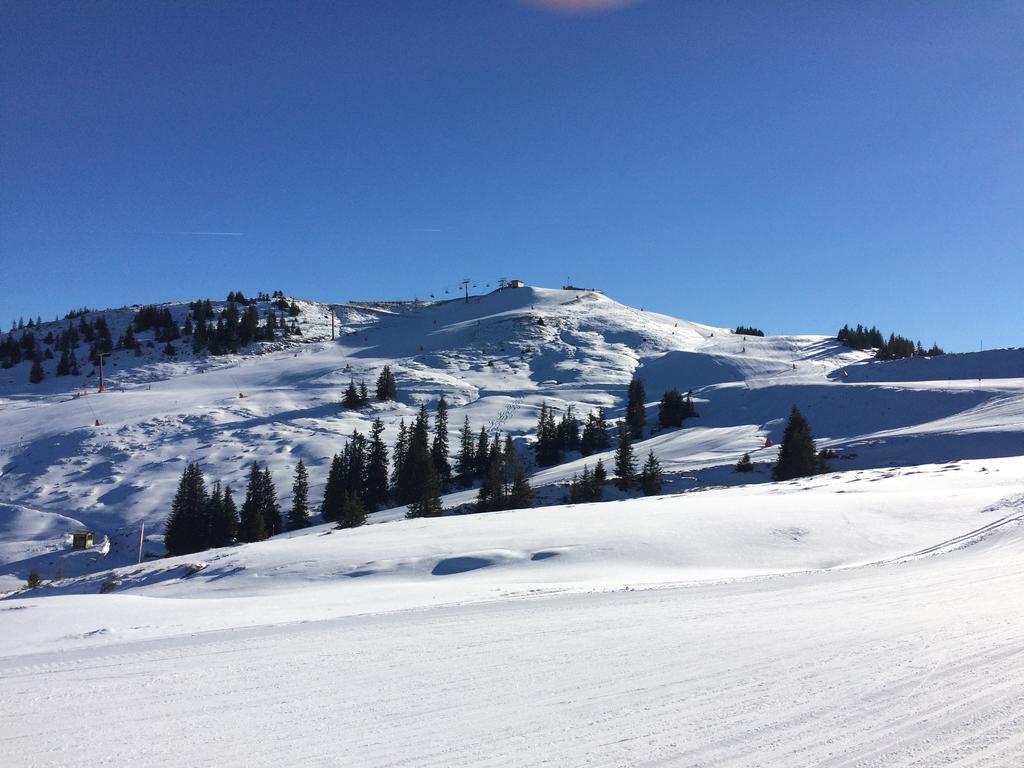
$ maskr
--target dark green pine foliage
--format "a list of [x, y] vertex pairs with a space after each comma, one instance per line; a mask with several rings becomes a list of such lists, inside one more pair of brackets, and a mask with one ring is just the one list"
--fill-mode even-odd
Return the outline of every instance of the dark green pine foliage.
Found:
[[35, 384], [41, 383], [44, 378], [44, 371], [40, 361], [36, 359], [31, 367], [29, 379], [30, 383]]
[[343, 399], [343, 406], [350, 409], [356, 409], [362, 406], [358, 390], [353, 380], [350, 380], [350, 383], [346, 389]]
[[209, 519], [207, 515], [207, 494], [203, 475], [197, 463], [189, 463], [183, 471], [165, 528], [165, 544], [168, 554], [173, 556], [194, 553], [206, 549], [209, 544]]
[[634, 440], [638, 440], [642, 438], [643, 429], [646, 423], [645, 406], [646, 396], [643, 383], [638, 379], [634, 378], [629, 385], [625, 419]]
[[645, 496], [657, 495], [661, 493], [663, 485], [663, 474], [660, 464], [651, 450], [640, 472], [639, 480], [640, 488]]
[[225, 487], [221, 497], [219, 482], [215, 487], [209, 508], [210, 542], [210, 547], [223, 547], [231, 544], [236, 540], [239, 523], [238, 518], [238, 511], [234, 502], [230, 486]]
[[581, 476], [574, 475], [570, 488], [570, 503], [582, 503], [599, 502], [603, 500], [603, 488], [606, 478], [602, 463], [599, 460], [600, 477], [598, 471], [592, 472], [586, 464]]
[[569, 406], [558, 425], [558, 442], [561, 449], [565, 451], [580, 451], [580, 431], [579, 422], [575, 415], [573, 407]]
[[360, 526], [364, 524], [366, 520], [366, 512], [365, 507], [361, 499], [358, 495], [346, 493], [343, 494], [343, 500], [341, 512], [338, 519], [337, 528], [352, 528]]
[[451, 481], [452, 470], [449, 459], [448, 419], [448, 409], [446, 401], [442, 395], [438, 402], [435, 417], [435, 426], [433, 440], [431, 447], [431, 454], [439, 480], [443, 489], [447, 488]]
[[363, 500], [366, 492], [367, 462], [367, 442], [365, 436], [354, 429], [350, 440], [343, 449], [343, 460], [345, 464], [345, 490], [348, 495]]
[[292, 487], [292, 503], [288, 513], [287, 530], [292, 531], [308, 527], [310, 523], [309, 502], [308, 503], [309, 483], [308, 472], [301, 458], [296, 466]]
[[340, 520], [345, 499], [346, 468], [341, 454], [335, 454], [332, 459], [320, 509], [322, 519], [326, 522], [334, 522]]
[[428, 443], [428, 417], [425, 405], [421, 407], [420, 412], [410, 431], [408, 453], [405, 461], [400, 485], [401, 493], [409, 507], [407, 515], [411, 517], [424, 517], [439, 516], [442, 512], [440, 497], [441, 491], [441, 484]]
[[619, 443], [615, 456], [616, 485], [621, 491], [626, 491], [633, 487], [636, 477], [636, 468], [633, 450], [633, 436], [628, 424], [620, 420], [619, 425]]
[[794, 404], [791, 411], [780, 447], [778, 459], [773, 471], [773, 478], [779, 481], [816, 474], [818, 463], [810, 425]]
[[516, 452], [510, 436], [507, 435], [503, 445], [496, 436], [489, 452], [488, 470], [482, 481], [477, 500], [477, 511], [481, 512], [528, 508], [532, 500], [532, 492], [524, 466]]
[[264, 487], [263, 476], [257, 462], [253, 462], [247, 484], [245, 497], [240, 514], [240, 520], [238, 532], [238, 540], [242, 542], [252, 542], [261, 541], [269, 537], [267, 522], [264, 517], [265, 506], [263, 495]]
[[361, 380], [358, 392], [359, 407], [365, 407], [369, 402], [369, 396], [367, 387], [365, 380]]
[[385, 365], [378, 378], [376, 385], [376, 399], [383, 401], [392, 401], [397, 400], [397, 384], [389, 365]]
[[668, 428], [681, 427], [686, 418], [694, 417], [698, 415], [691, 399], [688, 394], [685, 398], [677, 388], [664, 392], [659, 408], [659, 424], [663, 427]]
[[263, 472], [261, 494], [263, 509], [263, 515], [268, 535], [272, 536], [282, 532], [284, 528], [281, 517], [280, 507], [277, 501], [276, 491], [269, 468], [268, 466]]
[[542, 403], [538, 419], [537, 434], [537, 439], [534, 446], [537, 465], [541, 467], [546, 467], [558, 464], [561, 460], [561, 454], [558, 431], [552, 410], [545, 403]]
[[474, 460], [475, 475], [478, 479], [482, 479], [486, 475], [489, 464], [489, 456], [490, 452], [489, 437], [485, 427], [481, 427], [478, 437]]
[[393, 462], [391, 488], [394, 499], [398, 504], [404, 504], [408, 501], [404, 496], [403, 482], [405, 475], [405, 466], [408, 455], [409, 441], [408, 429], [403, 418], [399, 426], [393, 454]]
[[602, 459], [599, 459], [596, 464], [593, 476], [593, 481], [596, 488], [600, 490], [597, 500], [601, 500], [601, 496], [603, 495], [603, 488], [607, 481], [607, 473]]
[[460, 445], [455, 467], [456, 479], [459, 485], [466, 487], [470, 485], [475, 474], [475, 453], [474, 436], [467, 415], [459, 435]]
[[388, 449], [383, 439], [384, 425], [380, 418], [376, 418], [372, 424], [368, 451], [365, 488], [363, 501], [367, 511], [376, 511], [386, 504], [388, 494], [389, 466]]
[[607, 450], [611, 444], [608, 428], [603, 408], [599, 408], [596, 413], [589, 413], [580, 440], [580, 451], [583, 456], [588, 456], [592, 454]]
[[735, 471], [741, 473], [748, 473], [754, 471], [754, 465], [750, 457], [749, 453], [744, 453], [740, 460], [739, 460], [735, 466]]

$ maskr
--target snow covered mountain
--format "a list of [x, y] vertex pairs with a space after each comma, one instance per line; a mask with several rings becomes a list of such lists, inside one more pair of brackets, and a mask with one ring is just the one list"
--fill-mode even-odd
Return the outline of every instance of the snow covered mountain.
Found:
[[[669, 491], [737, 482], [731, 466], [746, 451], [758, 462], [773, 461], [775, 448], [764, 448], [766, 436], [777, 443], [790, 407], [795, 404], [807, 415], [820, 444], [839, 451], [838, 469], [859, 469], [1024, 454], [1024, 349], [879, 363], [828, 338], [812, 336], [742, 337], [729, 331], [625, 306], [598, 292], [523, 287], [444, 302], [328, 305], [299, 300], [301, 337], [253, 344], [243, 355], [193, 356], [185, 343], [169, 358], [149, 332], [139, 335], [143, 353], [115, 352], [105, 360], [107, 392], [96, 393], [97, 372], [86, 364], [80, 376], [55, 377], [49, 360], [41, 384], [28, 384], [28, 361], [3, 372], [0, 381], [0, 575], [10, 587], [22, 582], [31, 566], [50, 574], [72, 528], [87, 527], [111, 541], [109, 556], [60, 560], [61, 575], [135, 561], [140, 523], [158, 536], [184, 463], [197, 460], [207, 476], [240, 488], [252, 460], [270, 465], [284, 499], [292, 468], [300, 456], [310, 468], [312, 500], [319, 500], [330, 459], [354, 429], [366, 433], [374, 417], [383, 419], [390, 444], [400, 419], [411, 421], [420, 404], [447, 398], [453, 434], [467, 415], [473, 428], [510, 433], [523, 446], [532, 438], [541, 404], [583, 415], [600, 405], [613, 420], [621, 415], [628, 383], [635, 375], [644, 382], [650, 404], [648, 422], [654, 424], [661, 392], [674, 387], [691, 393], [701, 415], [679, 430], [655, 431], [637, 446], [638, 456], [653, 450], [666, 470]], [[390, 364], [398, 379], [399, 400], [351, 412], [340, 405], [343, 388], [352, 380], [373, 383], [384, 364]], [[534, 472], [531, 480], [541, 501], [558, 502], [571, 475], [597, 459], [570, 458], [565, 464]], [[103, 312], [115, 338], [126, 330], [137, 307]], [[473, 490], [447, 496], [445, 506], [455, 507], [472, 501]], [[165, 304], [179, 323], [188, 314], [188, 303]], [[66, 325], [46, 322], [34, 330], [39, 338]], [[398, 511], [378, 513], [377, 522], [402, 516]], [[748, 479], [767, 480], [765, 463]], [[333, 310], [338, 339], [330, 339]]]
[[[194, 357], [181, 343], [172, 359], [144, 332], [140, 355], [119, 351], [106, 359], [107, 392], [96, 393], [97, 371], [57, 378], [48, 359], [41, 384], [28, 384], [28, 362], [0, 374], [0, 589], [18, 590], [0, 596], [0, 710], [6, 714], [3, 755], [38, 766], [95, 765], [95, 751], [69, 749], [66, 722], [91, 735], [109, 765], [288, 764], [418, 765], [1015, 765], [1024, 751], [1021, 586], [1024, 556], [1024, 349], [880, 363], [821, 336], [754, 337], [631, 308], [591, 291], [516, 288], [445, 303], [329, 305], [298, 301], [301, 336], [254, 344], [238, 355]], [[541, 405], [621, 416], [628, 384], [635, 375], [646, 384], [650, 426], [664, 389], [690, 391], [700, 414], [681, 429], [647, 429], [636, 451], [656, 453], [668, 474], [665, 495], [592, 504], [559, 504], [568, 480], [596, 455], [530, 471], [540, 508], [407, 520], [401, 508], [377, 512], [368, 526], [338, 531], [330, 524], [185, 557], [161, 558], [161, 528], [183, 466], [197, 460], [208, 477], [241, 486], [252, 460], [269, 465], [286, 506], [291, 472], [300, 456], [310, 468], [313, 502], [321, 495], [330, 457], [352, 432], [380, 416], [392, 443], [398, 422], [446, 397], [453, 431], [463, 422], [512, 435], [526, 456]], [[807, 415], [821, 446], [836, 450], [833, 472], [781, 483], [767, 482], [785, 419], [794, 404]], [[399, 400], [347, 411], [340, 400], [349, 381], [373, 380], [386, 363], [398, 377]], [[84, 525], [97, 531], [103, 546], [72, 552], [67, 533]], [[104, 312], [115, 338], [125, 331], [135, 308]], [[472, 489], [445, 496], [445, 507], [457, 510], [476, 494]], [[756, 461], [755, 472], [740, 475], [732, 467], [745, 451]], [[147, 525], [146, 561], [136, 565], [140, 524]], [[41, 573], [43, 587], [20, 590], [30, 568]], [[188, 304], [168, 304], [180, 322]], [[64, 324], [42, 324], [41, 338]]]

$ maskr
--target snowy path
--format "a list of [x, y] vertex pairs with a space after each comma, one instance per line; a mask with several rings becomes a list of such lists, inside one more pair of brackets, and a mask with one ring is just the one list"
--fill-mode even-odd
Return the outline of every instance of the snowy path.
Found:
[[[251, 629], [0, 660], [1, 763], [14, 766], [180, 765], [539, 766], [877, 766], [914, 765], [1013, 766], [1024, 756], [1024, 601], [1024, 530], [1008, 528], [965, 550], [889, 565], [697, 586], [526, 599]], [[69, 724], [98, 748], [79, 750]]]

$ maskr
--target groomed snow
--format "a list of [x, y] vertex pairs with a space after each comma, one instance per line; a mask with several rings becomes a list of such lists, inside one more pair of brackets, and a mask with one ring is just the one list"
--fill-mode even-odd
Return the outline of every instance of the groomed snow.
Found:
[[329, 534], [324, 527], [282, 539], [210, 553], [205, 569], [184, 578], [189, 557], [120, 570], [121, 586], [97, 596], [89, 575], [37, 596], [0, 601], [0, 710], [6, 714], [0, 749], [12, 765], [349, 765], [370, 766], [699, 765], [772, 766], [1017, 765], [1024, 750], [1024, 458], [901, 469], [848, 472], [806, 480], [594, 505], [391, 523]]

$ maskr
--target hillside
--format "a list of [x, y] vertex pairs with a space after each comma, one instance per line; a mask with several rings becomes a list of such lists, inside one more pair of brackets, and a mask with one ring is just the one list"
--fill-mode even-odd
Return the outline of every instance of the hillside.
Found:
[[[628, 307], [596, 292], [519, 287], [444, 303], [334, 305], [338, 339], [330, 341], [330, 305], [298, 300], [300, 336], [253, 344], [238, 355], [193, 356], [186, 341], [170, 359], [150, 332], [139, 334], [143, 354], [116, 352], [106, 359], [107, 392], [96, 393], [97, 374], [86, 364], [80, 377], [53, 377], [50, 359], [42, 384], [29, 385], [27, 361], [0, 374], [0, 501], [3, 505], [0, 584], [19, 585], [33, 566], [49, 579], [135, 562], [140, 523], [153, 535], [145, 551], [160, 553], [159, 534], [184, 463], [197, 460], [208, 477], [242, 488], [251, 461], [269, 464], [285, 506], [294, 463], [301, 457], [311, 469], [311, 500], [319, 502], [329, 460], [355, 428], [365, 433], [379, 415], [391, 444], [400, 419], [410, 422], [422, 402], [432, 407], [443, 394], [449, 403], [452, 436], [467, 415], [473, 428], [511, 433], [525, 454], [542, 403], [581, 415], [602, 406], [613, 419], [621, 415], [627, 384], [634, 375], [644, 380], [649, 402], [648, 425], [655, 424], [659, 394], [672, 386], [691, 392], [700, 414], [682, 429], [648, 434], [636, 447], [639, 456], [653, 450], [668, 473], [667, 491], [765, 479], [776, 449], [763, 447], [767, 435], [777, 443], [789, 408], [796, 403], [809, 418], [820, 444], [840, 451], [837, 469], [861, 469], [1024, 454], [1024, 349], [881, 363], [820, 336], [740, 337], [729, 331]], [[373, 382], [384, 364], [390, 364], [398, 378], [399, 401], [348, 412], [339, 403], [349, 380]], [[531, 480], [541, 503], [558, 502], [573, 474], [597, 459], [568, 458], [565, 464], [534, 472]], [[85, 526], [110, 539], [109, 555], [64, 558], [67, 531]], [[115, 338], [125, 331], [137, 307], [102, 312]], [[744, 451], [762, 464], [752, 477], [738, 478], [730, 469]], [[447, 496], [451, 508], [472, 502], [475, 490]], [[188, 314], [187, 302], [164, 305], [179, 322]], [[65, 324], [44, 324], [34, 331], [39, 338]], [[402, 510], [378, 513], [376, 522], [401, 517]]]

